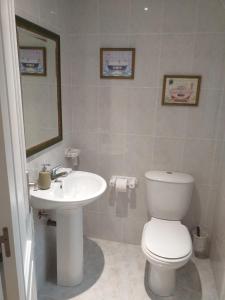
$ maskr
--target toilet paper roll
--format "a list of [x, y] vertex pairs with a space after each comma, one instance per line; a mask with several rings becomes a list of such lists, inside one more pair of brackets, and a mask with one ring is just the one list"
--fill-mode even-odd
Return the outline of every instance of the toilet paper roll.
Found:
[[117, 193], [118, 192], [126, 192], [127, 190], [127, 179], [123, 178], [117, 178], [115, 188]]

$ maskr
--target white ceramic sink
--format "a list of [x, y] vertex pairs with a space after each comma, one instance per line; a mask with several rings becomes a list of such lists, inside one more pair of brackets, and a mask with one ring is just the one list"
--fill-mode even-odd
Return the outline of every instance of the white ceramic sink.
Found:
[[92, 202], [101, 196], [106, 189], [107, 185], [103, 178], [93, 173], [79, 171], [75, 171], [70, 173], [67, 177], [60, 177], [56, 180], [63, 182], [52, 182], [49, 190], [36, 190], [30, 189], [31, 199], [30, 199], [32, 207], [37, 209], [56, 210], [56, 233], [57, 255], [57, 281], [59, 285], [66, 286], [74, 286], [80, 284], [83, 278], [83, 218], [82, 207]]
[[31, 204], [33, 208], [40, 209], [71, 209], [86, 205], [90, 203], [95, 200], [103, 194], [107, 186], [106, 182], [103, 178], [98, 175], [92, 173], [80, 171], [75, 171], [70, 173], [67, 177], [61, 177], [57, 179], [63, 182], [62, 183], [53, 181], [49, 190], [31, 190]]

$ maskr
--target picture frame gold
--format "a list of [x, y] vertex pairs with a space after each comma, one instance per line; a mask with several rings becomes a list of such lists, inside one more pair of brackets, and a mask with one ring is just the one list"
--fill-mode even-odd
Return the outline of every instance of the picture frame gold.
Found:
[[201, 82], [201, 76], [199, 75], [164, 75], [163, 83], [162, 98], [162, 105], [186, 106], [197, 106], [199, 105], [199, 101]]
[[103, 79], [134, 79], [135, 67], [135, 48], [100, 48], [100, 78]]

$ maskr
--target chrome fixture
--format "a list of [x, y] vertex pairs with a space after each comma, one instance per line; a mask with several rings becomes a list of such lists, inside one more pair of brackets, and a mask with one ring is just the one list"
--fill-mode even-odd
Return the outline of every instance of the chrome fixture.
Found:
[[53, 180], [61, 176], [65, 176], [67, 173], [68, 172], [63, 172], [57, 173], [57, 169], [58, 170], [62, 167], [60, 163], [59, 165], [58, 165], [54, 167], [50, 170], [51, 178]]

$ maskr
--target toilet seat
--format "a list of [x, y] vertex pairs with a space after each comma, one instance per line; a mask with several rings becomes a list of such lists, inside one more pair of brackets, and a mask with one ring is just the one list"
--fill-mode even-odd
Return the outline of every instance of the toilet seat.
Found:
[[145, 224], [142, 237], [142, 248], [146, 256], [150, 256], [154, 259], [163, 262], [176, 262], [184, 260], [191, 255], [192, 251], [192, 243], [190, 235], [186, 227], [179, 222], [181, 221], [171, 221], [152, 218], [151, 221]]

